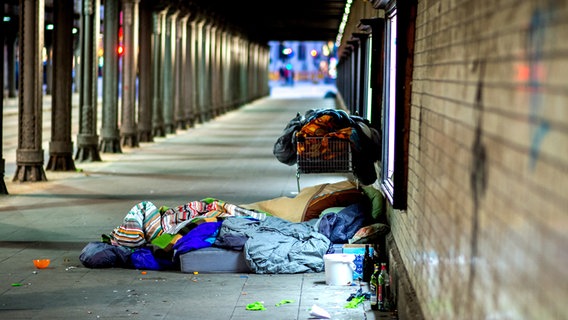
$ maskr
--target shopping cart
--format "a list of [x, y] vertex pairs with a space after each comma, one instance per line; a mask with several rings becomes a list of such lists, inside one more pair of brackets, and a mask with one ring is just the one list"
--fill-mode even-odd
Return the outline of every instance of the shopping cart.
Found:
[[334, 137], [306, 137], [296, 135], [297, 159], [297, 172], [296, 172], [298, 192], [300, 192], [300, 174], [330, 173], [353, 173], [353, 166], [350, 140], [341, 139]]

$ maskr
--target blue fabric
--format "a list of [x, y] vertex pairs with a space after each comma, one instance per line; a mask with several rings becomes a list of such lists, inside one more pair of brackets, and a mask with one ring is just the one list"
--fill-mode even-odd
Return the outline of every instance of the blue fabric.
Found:
[[104, 242], [89, 242], [84, 248], [80, 254], [79, 259], [85, 267], [92, 268], [101, 268], [124, 267], [131, 267], [130, 258], [132, 251], [125, 247], [112, 245]]
[[180, 255], [189, 251], [196, 250], [201, 248], [210, 247], [214, 241], [222, 224], [222, 221], [218, 221], [216, 222], [205, 222], [198, 225], [190, 231], [175, 243], [173, 247], [174, 251], [174, 256], [176, 259]]
[[137, 249], [131, 254], [131, 258], [132, 266], [137, 269], [150, 270], [166, 270], [174, 268], [176, 265], [171, 258], [161, 257], [159, 253], [153, 251], [151, 247], [142, 247]]
[[155, 258], [150, 248], [146, 247], [141, 247], [133, 252], [131, 256], [131, 260], [133, 265], [135, 269], [154, 270], [162, 270], [162, 267]]
[[366, 202], [360, 202], [348, 206], [337, 213], [330, 213], [323, 215], [320, 219], [318, 226], [318, 231], [328, 237], [332, 243], [347, 243], [360, 228], [366, 225], [366, 213], [369, 209], [369, 204]]

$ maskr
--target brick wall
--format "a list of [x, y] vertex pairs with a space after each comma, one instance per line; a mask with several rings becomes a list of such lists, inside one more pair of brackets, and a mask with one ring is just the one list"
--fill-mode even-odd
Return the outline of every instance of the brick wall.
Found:
[[390, 211], [392, 232], [402, 261], [417, 295], [422, 310], [426, 319], [564, 319], [568, 313], [568, 252], [568, 72], [568, 5], [566, 1], [488, 1], [458, 1], [418, 0], [410, 137], [408, 207], [406, 211]]
[[[568, 254], [565, 249], [568, 236], [568, 2], [556, 0], [445, 1], [435, 0], [418, 0], [412, 94], [409, 156], [408, 207], [406, 211], [387, 210], [392, 231], [389, 237], [391, 274], [402, 291], [398, 298], [400, 319], [533, 319], [565, 319], [568, 314]], [[355, 1], [347, 30], [355, 30], [359, 19], [375, 17], [381, 13], [358, 6], [369, 6], [369, 1]], [[419, 310], [408, 305], [417, 303]]]

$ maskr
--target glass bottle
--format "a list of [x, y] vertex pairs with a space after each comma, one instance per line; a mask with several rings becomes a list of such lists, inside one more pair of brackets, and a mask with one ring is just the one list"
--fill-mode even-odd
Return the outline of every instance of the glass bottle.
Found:
[[386, 267], [386, 263], [381, 263], [381, 269], [378, 278], [378, 291], [377, 295], [378, 307], [380, 311], [386, 311], [390, 310], [390, 277], [387, 271]]
[[370, 253], [369, 246], [367, 243], [365, 246], [365, 253], [363, 259], [363, 281], [365, 282], [369, 282], [372, 274], [373, 274], [374, 270], [374, 263], [372, 255]]
[[376, 264], [374, 264], [374, 271], [369, 281], [370, 291], [370, 301], [371, 309], [374, 310], [379, 310], [377, 292], [378, 294], [378, 286], [379, 266]]

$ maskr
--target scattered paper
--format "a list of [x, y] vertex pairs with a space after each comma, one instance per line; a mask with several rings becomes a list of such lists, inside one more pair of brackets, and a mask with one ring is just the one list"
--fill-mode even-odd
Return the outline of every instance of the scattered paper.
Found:
[[310, 311], [310, 316], [314, 317], [316, 319], [331, 319], [331, 316], [327, 311], [316, 305], [313, 305]]

